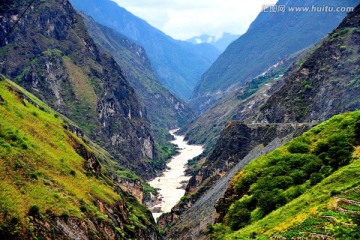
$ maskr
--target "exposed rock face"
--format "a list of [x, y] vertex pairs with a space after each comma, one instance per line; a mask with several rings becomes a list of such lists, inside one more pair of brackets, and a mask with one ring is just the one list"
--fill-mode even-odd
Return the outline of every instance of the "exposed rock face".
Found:
[[[286, 74], [284, 78], [271, 86], [267, 86], [267, 93], [272, 93], [260, 104], [256, 101], [246, 100], [235, 115], [238, 120], [227, 125], [212, 152], [202, 167], [192, 178], [187, 188], [188, 200], [174, 207], [171, 213], [162, 217], [159, 222], [161, 227], [173, 226], [165, 230], [168, 237], [174, 239], [176, 235], [181, 235], [181, 239], [191, 239], [206, 238], [204, 234], [206, 226], [205, 222], [210, 223], [215, 220], [215, 215], [203, 218], [209, 212], [215, 213], [213, 206], [204, 203], [205, 199], [210, 202], [215, 203], [224, 192], [229, 179], [249, 161], [254, 158], [248, 158], [249, 154], [260, 146], [271, 147], [276, 139], [283, 139], [282, 143], [303, 132], [315, 124], [325, 120], [338, 113], [360, 109], [359, 54], [360, 39], [359, 22], [359, 7], [353, 12], [340, 25], [306, 60], [300, 67], [293, 67], [294, 71]], [[186, 222], [190, 216], [194, 217], [192, 221]], [[193, 235], [187, 231], [193, 227]]]
[[[33, 223], [34, 236], [49, 239], [67, 239], [65, 240], [78, 239], [84, 240], [93, 239], [105, 239], [109, 240], [122, 239], [128, 239], [133, 238], [145, 240], [151, 239], [152, 240], [162, 239], [160, 235], [154, 229], [135, 227], [135, 229], [127, 229], [126, 224], [131, 224], [128, 220], [130, 217], [128, 207], [125, 202], [120, 202], [113, 206], [109, 206], [97, 200], [96, 205], [97, 208], [101, 209], [101, 214], [108, 216], [108, 221], [100, 221], [93, 217], [89, 216], [87, 220], [82, 220], [75, 217], [70, 217], [64, 216], [60, 217], [54, 216], [50, 219], [39, 216], [33, 216], [29, 217], [30, 223]], [[118, 230], [116, 228], [122, 229], [123, 234]], [[147, 215], [150, 219], [151, 215]]]
[[358, 13], [354, 12], [347, 17], [339, 26], [323, 43], [304, 63], [300, 69], [292, 74], [286, 81], [285, 85], [267, 101], [262, 110], [262, 117], [269, 122], [300, 122], [323, 121], [334, 115], [347, 111], [352, 111], [360, 108], [359, 97], [360, 99], [359, 68], [360, 63], [359, 54], [360, 39], [359, 26], [360, 17]]
[[[299, 58], [302, 59], [308, 50], [304, 48], [304, 50], [294, 55], [279, 62], [276, 66], [271, 68], [262, 76], [255, 78], [250, 82], [237, 90], [230, 93], [217, 104], [213, 107], [202, 114], [179, 131], [186, 136], [186, 140], [188, 140], [192, 143], [205, 145], [206, 149], [208, 153], [215, 145], [223, 129], [229, 120], [237, 120], [241, 121], [246, 120], [251, 116], [257, 115], [253, 112], [258, 110], [260, 106], [264, 104], [270, 96], [284, 84], [280, 77], [292, 72], [297, 66], [293, 64], [295, 60]], [[247, 123], [257, 122], [257, 120], [249, 120]]]
[[136, 198], [136, 199], [139, 203], [143, 203], [144, 201], [144, 194], [142, 186], [140, 181], [138, 180], [119, 179], [116, 179], [116, 183], [120, 186], [122, 190], [128, 193]]
[[1, 73], [11, 78], [61, 113], [67, 116], [83, 129], [86, 134], [102, 145], [123, 165], [131, 169], [146, 179], [155, 176], [155, 171], [150, 161], [156, 154], [152, 135], [146, 111], [139, 101], [133, 89], [125, 79], [120, 68], [112, 58], [100, 51], [87, 32], [80, 15], [77, 14], [67, 0], [58, 1], [34, 2], [24, 16], [19, 21], [14, 29], [8, 34], [11, 28], [29, 1], [25, 1], [19, 8], [8, 11], [1, 7], [0, 30], [1, 39], [6, 36], [5, 41], [1, 43], [0, 61], [2, 62], [0, 69]]

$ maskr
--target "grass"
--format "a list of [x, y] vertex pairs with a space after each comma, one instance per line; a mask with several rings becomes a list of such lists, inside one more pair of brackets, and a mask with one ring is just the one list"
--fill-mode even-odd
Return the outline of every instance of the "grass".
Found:
[[[79, 199], [83, 199], [89, 203], [99, 198], [110, 204], [120, 198], [111, 188], [100, 183], [98, 179], [88, 177], [83, 167], [84, 159], [78, 155], [69, 143], [69, 137], [63, 126], [63, 120], [56, 118], [52, 112], [45, 112], [37, 108], [28, 102], [21, 99], [15, 94], [7, 90], [12, 85], [3, 80], [0, 84], [0, 94], [7, 104], [0, 106], [1, 117], [0, 123], [1, 143], [0, 154], [1, 158], [0, 163], [1, 169], [8, 174], [1, 176], [1, 185], [15, 203], [6, 203], [10, 199], [0, 198], [3, 204], [16, 207], [17, 211], [11, 211], [16, 213], [23, 221], [31, 205], [41, 206], [41, 212], [49, 210], [58, 215], [63, 214], [64, 208], [70, 215], [81, 217], [81, 210], [77, 207]], [[54, 192], [61, 192], [61, 198], [54, 196]], [[75, 171], [75, 176], [70, 175], [70, 171]], [[80, 141], [76, 136], [71, 136]]]
[[[150, 223], [146, 215], [147, 210], [134, 200], [120, 192], [120, 194], [115, 191], [113, 182], [103, 174], [99, 177], [85, 169], [86, 160], [76, 152], [74, 144], [81, 145], [89, 152], [99, 156], [98, 159], [106, 159], [108, 154], [93, 144], [87, 145], [79, 138], [67, 130], [64, 118], [36, 98], [8, 80], [1, 80], [0, 85], [0, 94], [1, 98], [0, 111], [0, 170], [4, 173], [0, 177], [0, 233], [9, 232], [15, 234], [26, 232], [33, 227], [29, 220], [29, 216], [38, 215], [46, 218], [49, 214], [57, 216], [75, 217], [86, 220], [90, 215], [101, 221], [110, 221], [93, 202], [99, 201], [110, 206], [114, 205], [127, 200], [129, 214], [135, 215], [127, 222], [134, 228], [143, 226], [144, 221]], [[121, 170], [118, 174], [134, 179], [139, 177], [127, 170]], [[110, 171], [112, 162], [108, 163], [103, 162], [106, 166], [103, 172]], [[15, 230], [14, 226], [18, 226]]]
[[[359, 201], [359, 188], [353, 189], [360, 185], [360, 154], [359, 141], [360, 111], [357, 111], [336, 116], [307, 132], [280, 148], [253, 161], [234, 177], [231, 188], [235, 195], [232, 200], [222, 223], [210, 227], [210, 234], [217, 239], [246, 239], [250, 238], [267, 239], [273, 236], [301, 236], [300, 232], [304, 232], [309, 224], [312, 229], [321, 228], [323, 219], [318, 217], [326, 211], [332, 211], [343, 224], [334, 225], [334, 229], [325, 232], [331, 236], [341, 236], [345, 239], [357, 239], [354, 234], [358, 229], [357, 225], [351, 225], [351, 219], [348, 215], [337, 212], [333, 210], [334, 195]], [[318, 171], [322, 174], [320, 179], [313, 184], [311, 178], [297, 184], [291, 183], [289, 187], [285, 187], [283, 182], [278, 193], [277, 198], [281, 194], [285, 196], [285, 202], [278, 202], [276, 206], [267, 213], [262, 207], [256, 194], [256, 189], [261, 189], [261, 175], [264, 171], [271, 175], [269, 163], [272, 165], [271, 169], [277, 169], [277, 177], [268, 178], [265, 183], [271, 187], [279, 176], [292, 175], [296, 168], [287, 169], [283, 174], [279, 172], [280, 168], [285, 166], [281, 159], [292, 151], [292, 155], [306, 155], [314, 155], [312, 163], [320, 160], [315, 158], [326, 142], [331, 142], [334, 137], [344, 136], [352, 144], [351, 161], [339, 166], [328, 159], [332, 148], [323, 151], [327, 157], [322, 163], [331, 167], [331, 171], [326, 172], [323, 166], [319, 166]], [[251, 212], [251, 219], [242, 218], [247, 220], [246, 224], [239, 229], [233, 230], [231, 214], [236, 215], [246, 205]], [[345, 210], [357, 211], [358, 207], [353, 205], [345, 207]], [[295, 197], [291, 194], [295, 187], [301, 190]], [[267, 197], [267, 205], [271, 200]], [[341, 156], [336, 159], [341, 162]], [[339, 140], [336, 144], [343, 144]], [[303, 162], [299, 162], [303, 168]], [[343, 226], [347, 226], [347, 231]]]

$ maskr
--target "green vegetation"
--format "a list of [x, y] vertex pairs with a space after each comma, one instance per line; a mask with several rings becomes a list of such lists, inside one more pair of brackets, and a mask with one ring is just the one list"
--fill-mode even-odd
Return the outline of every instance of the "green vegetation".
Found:
[[[359, 145], [360, 111], [357, 111], [336, 116], [312, 129], [280, 148], [253, 161], [235, 176], [228, 191], [232, 192], [233, 196], [226, 206], [219, 206], [224, 212], [221, 223], [209, 227], [209, 231], [213, 238], [220, 239], [244, 239], [256, 236], [257, 239], [267, 239], [275, 235], [286, 237], [302, 236], [311, 233], [323, 234], [335, 237], [344, 237], [348, 239], [358, 239], [359, 227], [356, 222], [359, 218], [358, 205], [354, 204], [346, 211], [340, 211], [333, 207], [334, 195], [341, 193], [340, 197], [349, 198], [353, 195], [357, 201], [359, 190], [352, 189], [360, 184], [360, 150]], [[332, 221], [332, 225], [326, 224]], [[318, 232], [312, 229], [320, 229]], [[330, 215], [331, 217], [321, 217]]]
[[[275, 79], [276, 80], [282, 75], [286, 69], [287, 68], [282, 68], [278, 70], [277, 70], [263, 76], [258, 77], [253, 79], [253, 80], [246, 84], [245, 85], [242, 94], [238, 95], [237, 98], [239, 100], [243, 100], [249, 97], [255, 93], [265, 84], [271, 80]], [[275, 77], [278, 76], [277, 78]]]
[[146, 196], [150, 193], [154, 195], [157, 195], [157, 190], [151, 186], [147, 183], [143, 183], [142, 185], [144, 194]]
[[[121, 230], [123, 235], [132, 229], [139, 228], [145, 229], [152, 224], [149, 219], [149, 212], [134, 199], [121, 191], [106, 174], [114, 163], [106, 152], [87, 140], [87, 144], [81, 139], [67, 130], [69, 122], [32, 95], [26, 92], [22, 88], [7, 80], [2, 80], [0, 84], [0, 169], [3, 174], [0, 177], [0, 236], [8, 239], [18, 237], [25, 239], [34, 229], [32, 218], [39, 218], [47, 222], [51, 222], [55, 215], [64, 218], [74, 217], [82, 220], [93, 219], [111, 224], [110, 220], [102, 207], [102, 203], [116, 210], [120, 204], [125, 204], [129, 215], [129, 219], [124, 219], [130, 230]], [[86, 167], [88, 159], [84, 155], [94, 157], [96, 161], [101, 160], [104, 164], [102, 173], [98, 177], [95, 171]], [[116, 172], [119, 176], [134, 179], [139, 179], [136, 175], [126, 169]]]
[[157, 128], [154, 130], [154, 134], [156, 138], [155, 146], [157, 154], [156, 158], [153, 160], [153, 164], [156, 170], [162, 170], [166, 167], [166, 163], [171, 157], [177, 153], [177, 151], [176, 146], [168, 141], [168, 140], [171, 136], [168, 132], [168, 131], [162, 128]]
[[116, 176], [122, 179], [133, 180], [140, 180], [140, 177], [136, 175], [136, 174], [131, 171], [127, 169], [120, 169], [122, 170], [117, 170], [116, 172]]

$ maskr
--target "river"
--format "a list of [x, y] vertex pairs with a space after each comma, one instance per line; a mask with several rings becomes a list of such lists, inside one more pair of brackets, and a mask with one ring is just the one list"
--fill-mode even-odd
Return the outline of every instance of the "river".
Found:
[[151, 208], [154, 219], [156, 219], [163, 213], [170, 212], [171, 210], [179, 201], [185, 194], [184, 185], [189, 181], [190, 177], [185, 175], [186, 165], [189, 160], [201, 154], [204, 150], [202, 146], [196, 145], [190, 145], [184, 140], [184, 136], [177, 135], [175, 134], [178, 129], [169, 131], [172, 136], [176, 139], [170, 142], [177, 146], [179, 150], [177, 155], [173, 156], [167, 164], [167, 168], [162, 175], [149, 182], [151, 186], [157, 189], [161, 199], [161, 201]]

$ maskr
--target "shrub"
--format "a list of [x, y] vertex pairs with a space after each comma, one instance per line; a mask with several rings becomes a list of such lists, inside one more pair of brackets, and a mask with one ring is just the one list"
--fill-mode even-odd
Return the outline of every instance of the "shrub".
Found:
[[319, 141], [317, 144], [314, 152], [316, 153], [314, 154], [320, 155], [320, 154], [328, 151], [329, 149], [329, 145], [328, 143]]
[[341, 135], [334, 135], [329, 137], [329, 149], [324, 157], [326, 162], [332, 167], [336, 169], [347, 164], [351, 161], [352, 151], [353, 153], [353, 148], [348, 139], [344, 134], [339, 134]]
[[315, 185], [320, 182], [321, 182], [324, 177], [322, 174], [318, 173], [312, 173], [310, 177], [310, 182], [311, 186]]
[[80, 209], [82, 212], [86, 212], [87, 210], [86, 206], [85, 205], [81, 205], [80, 208]]
[[322, 168], [323, 164], [323, 163], [319, 158], [315, 156], [311, 156], [311, 160], [302, 167], [303, 170], [307, 176], [311, 175], [311, 173], [318, 172]]
[[259, 197], [257, 199], [257, 205], [263, 210], [265, 214], [269, 213], [274, 210], [286, 204], [287, 201], [285, 196], [283, 192], [278, 189], [273, 189], [272, 191], [262, 192], [259, 195], [258, 193]]
[[236, 209], [232, 212], [230, 212], [228, 223], [231, 229], [235, 231], [246, 226], [249, 222], [251, 217], [251, 215], [250, 211], [245, 208], [239, 208], [241, 209]]
[[308, 153], [309, 151], [309, 144], [299, 141], [294, 141], [289, 145], [288, 150], [291, 153]]
[[242, 195], [247, 193], [249, 191], [250, 185], [254, 183], [258, 178], [257, 174], [256, 174], [252, 172], [246, 172], [243, 177], [242, 177], [240, 181], [237, 182], [235, 186], [235, 190], [236, 190], [238, 194]]
[[301, 184], [305, 182], [306, 180], [306, 173], [305, 175], [304, 171], [300, 170], [294, 170], [290, 175], [292, 178], [295, 184]]
[[28, 214], [30, 215], [28, 216], [38, 216], [40, 212], [40, 208], [38, 206], [34, 205], [32, 205], [29, 210]]

